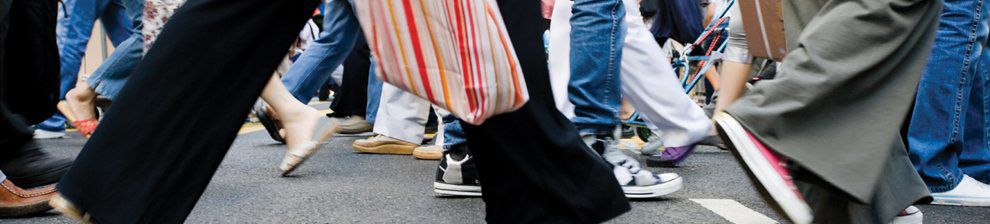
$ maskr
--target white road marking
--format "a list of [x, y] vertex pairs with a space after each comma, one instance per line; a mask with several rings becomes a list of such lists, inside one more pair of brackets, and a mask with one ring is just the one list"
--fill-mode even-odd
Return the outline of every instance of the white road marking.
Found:
[[734, 200], [728, 199], [689, 199], [699, 204], [717, 214], [721, 216], [725, 219], [733, 223], [757, 224], [770, 223], [778, 223], [778, 222], [768, 217], [745, 206]]

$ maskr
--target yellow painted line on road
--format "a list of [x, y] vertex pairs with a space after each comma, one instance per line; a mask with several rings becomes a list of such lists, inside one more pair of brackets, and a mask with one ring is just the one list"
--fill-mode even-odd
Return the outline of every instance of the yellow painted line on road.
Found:
[[240, 129], [238, 133], [238, 135], [240, 135], [257, 131], [264, 130], [264, 128], [262, 124], [255, 122], [248, 122], [250, 123], [245, 123]]
[[[264, 130], [264, 126], [260, 123], [256, 122], [250, 122], [243, 124], [238, 133], [238, 135], [241, 135], [255, 132]], [[326, 109], [324, 110], [317, 111], [320, 113], [323, 114], [331, 113], [333, 111], [330, 109]]]
[[315, 105], [324, 104], [328, 104], [332, 102], [328, 101], [322, 101], [315, 99], [313, 100], [311, 100], [307, 105], [311, 106]]

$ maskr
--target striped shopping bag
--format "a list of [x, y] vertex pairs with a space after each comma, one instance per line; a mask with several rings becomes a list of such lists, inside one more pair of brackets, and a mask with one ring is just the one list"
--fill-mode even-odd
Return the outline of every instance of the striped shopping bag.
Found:
[[519, 109], [528, 99], [528, 93], [519, 63], [498, 9], [493, 0], [355, 0], [355, 9], [376, 64], [378, 78], [427, 100], [445, 109], [466, 122], [477, 125], [494, 115]]

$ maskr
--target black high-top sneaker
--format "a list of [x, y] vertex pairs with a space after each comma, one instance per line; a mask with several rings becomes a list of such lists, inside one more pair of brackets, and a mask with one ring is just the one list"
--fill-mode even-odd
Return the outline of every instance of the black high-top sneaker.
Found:
[[443, 156], [438, 166], [436, 178], [434, 184], [434, 191], [440, 196], [480, 197], [482, 195], [480, 182], [478, 178], [478, 170], [470, 152], [467, 146], [462, 144], [462, 145], [453, 146], [448, 150], [443, 153]]

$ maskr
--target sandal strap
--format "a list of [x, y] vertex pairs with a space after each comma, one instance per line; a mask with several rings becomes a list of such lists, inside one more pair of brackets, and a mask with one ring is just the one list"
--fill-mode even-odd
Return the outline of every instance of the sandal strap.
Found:
[[72, 122], [72, 124], [76, 127], [80, 134], [85, 135], [83, 136], [88, 136], [92, 134], [98, 126], [99, 122], [97, 119], [89, 119], [87, 120], [80, 120]]

